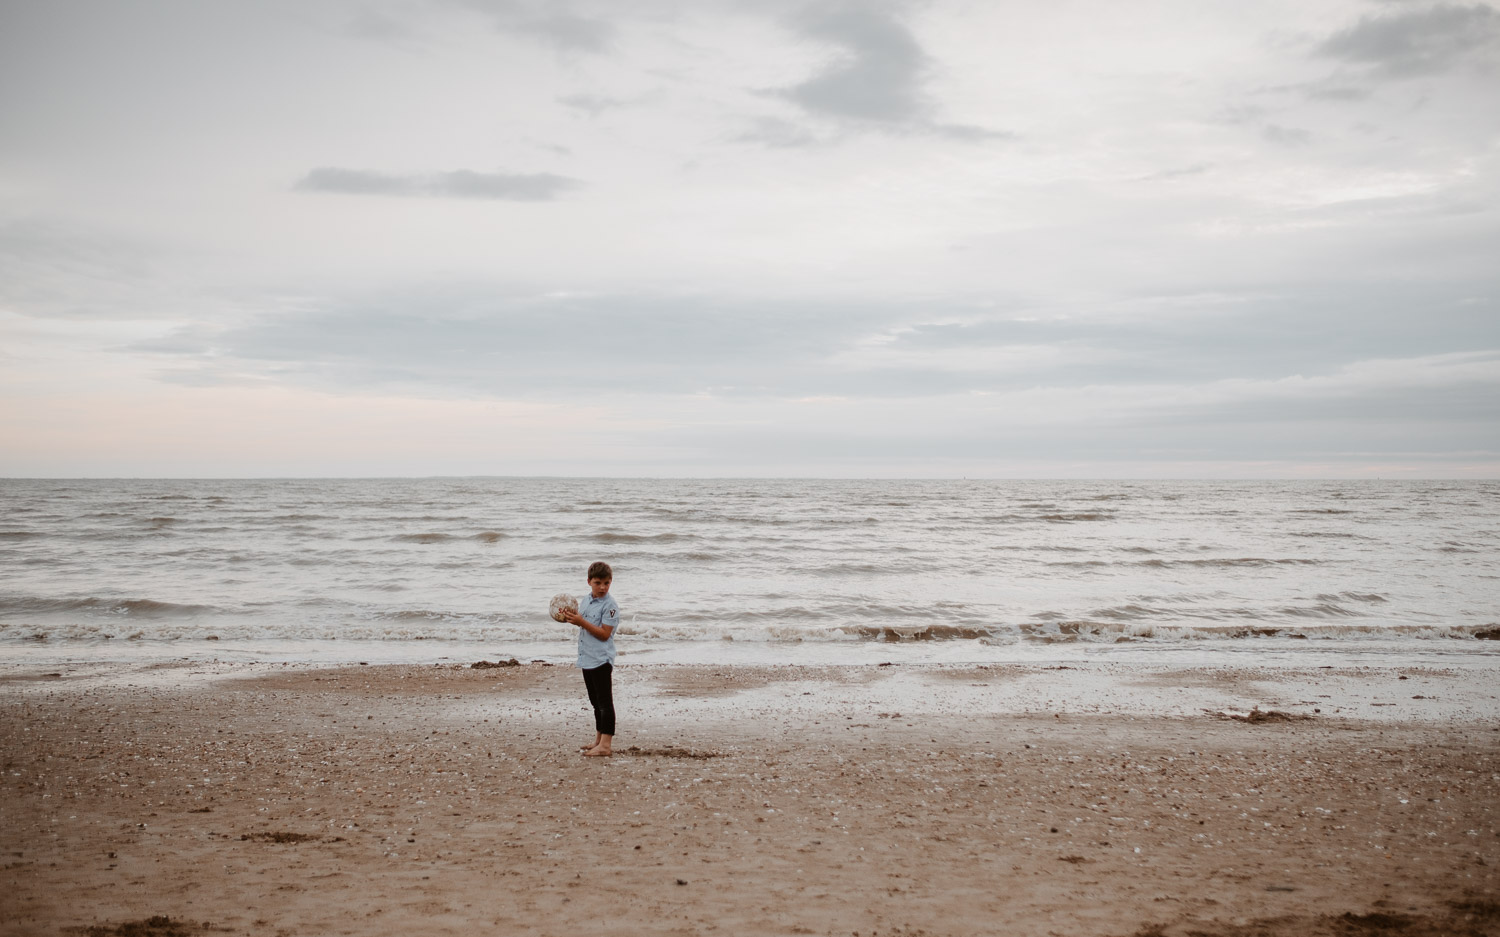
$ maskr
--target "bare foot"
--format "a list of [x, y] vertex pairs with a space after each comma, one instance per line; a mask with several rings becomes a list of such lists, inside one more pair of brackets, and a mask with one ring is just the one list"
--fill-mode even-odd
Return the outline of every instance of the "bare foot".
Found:
[[581, 753], [586, 757], [609, 757], [613, 754], [608, 747], [599, 746], [595, 746]]

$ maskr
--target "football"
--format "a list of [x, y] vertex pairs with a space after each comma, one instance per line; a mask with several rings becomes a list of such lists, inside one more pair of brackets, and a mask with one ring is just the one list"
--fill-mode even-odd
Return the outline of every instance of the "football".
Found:
[[576, 612], [578, 608], [577, 598], [565, 593], [561, 593], [554, 596], [549, 603], [549, 612], [552, 619], [559, 622], [564, 621], [564, 612]]

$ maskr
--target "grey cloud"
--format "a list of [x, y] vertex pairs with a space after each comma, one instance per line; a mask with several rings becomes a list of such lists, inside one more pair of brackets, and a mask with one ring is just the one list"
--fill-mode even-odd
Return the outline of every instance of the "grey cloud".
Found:
[[582, 184], [577, 180], [549, 173], [522, 174], [482, 173], [466, 170], [418, 175], [397, 175], [332, 167], [321, 167], [312, 170], [294, 186], [298, 191], [361, 195], [523, 201], [550, 201]]
[[695, 393], [709, 387], [731, 393], [770, 393], [780, 367], [799, 372], [835, 350], [861, 328], [878, 328], [889, 320], [865, 313], [848, 319], [849, 310], [811, 310], [795, 303], [778, 308], [748, 309], [738, 304], [627, 297], [565, 298], [489, 295], [482, 291], [440, 288], [363, 301], [327, 304], [324, 308], [283, 315], [267, 315], [208, 337], [186, 333], [146, 349], [233, 372], [264, 371], [351, 386], [412, 383], [489, 393], [569, 392], [577, 382], [558, 373], [558, 356], [571, 358], [582, 337], [599, 350], [599, 379], [588, 387]]
[[0, 309], [30, 317], [90, 319], [168, 318], [178, 311], [162, 299], [153, 269], [161, 258], [141, 243], [37, 218], [0, 221]]
[[[1066, 320], [998, 318], [958, 324], [917, 325], [889, 345], [916, 360], [932, 354], [935, 369], [944, 350], [1008, 346], [1052, 347], [1069, 350], [1047, 379], [1063, 387], [1076, 384], [1199, 383], [1227, 377], [1267, 380], [1292, 374], [1320, 375], [1353, 360], [1433, 355], [1500, 346], [1500, 328], [1488, 319], [1497, 306], [1493, 301], [1466, 307], [1458, 301], [1465, 291], [1456, 287], [1440, 303], [1430, 290], [1413, 286], [1347, 284], [1319, 289], [1303, 285], [1294, 292], [1248, 295], [1229, 308], [1206, 303], [1198, 314], [1150, 316], [1134, 321], [1119, 321], [1111, 316]], [[997, 390], [1009, 386], [1009, 375], [970, 373], [957, 373], [953, 389]], [[1408, 311], [1420, 303], [1432, 320], [1416, 322]], [[1356, 327], [1350, 323], [1348, 308], [1362, 310]], [[1173, 306], [1181, 306], [1181, 298], [1159, 297]]]
[[1352, 64], [1369, 67], [1374, 73], [1390, 77], [1410, 77], [1442, 72], [1467, 59], [1500, 51], [1500, 12], [1487, 5], [1464, 6], [1441, 4], [1433, 7], [1383, 16], [1366, 16], [1353, 26], [1331, 36], [1318, 47], [1319, 54]]
[[[554, 365], [586, 336], [600, 371], [588, 392], [697, 393], [748, 396], [834, 395], [883, 399], [1045, 387], [1199, 384], [1230, 378], [1266, 381], [1293, 375], [1325, 375], [1352, 361], [1438, 355], [1500, 346], [1494, 302], [1463, 304], [1462, 297], [1494, 294], [1494, 282], [1457, 282], [1445, 299], [1426, 286], [1360, 283], [1247, 297], [1232, 306], [1210, 303], [1200, 312], [1123, 320], [1117, 316], [1025, 321], [1004, 313], [979, 320], [970, 308], [936, 309], [904, 304], [767, 303], [662, 297], [529, 297], [458, 288], [417, 289], [375, 299], [324, 303], [215, 330], [191, 329], [138, 348], [181, 363], [178, 373], [218, 373], [228, 380], [254, 375], [345, 389], [406, 385], [484, 394], [574, 394], [579, 385]], [[1349, 308], [1361, 310], [1357, 327], [1350, 325]], [[1181, 298], [1162, 297], [1167, 307], [1180, 308]], [[958, 316], [965, 321], [939, 324], [932, 319]]]
[[363, 7], [352, 17], [346, 29], [348, 35], [355, 38], [391, 42], [399, 42], [415, 38], [415, 33], [409, 26], [390, 17], [378, 10], [368, 7]]
[[749, 129], [734, 139], [737, 142], [757, 143], [776, 148], [800, 148], [814, 145], [822, 141], [820, 137], [804, 126], [777, 118], [763, 117], [755, 120]]
[[[1014, 133], [974, 125], [939, 122], [932, 117], [936, 107], [923, 89], [933, 63], [909, 30], [894, 14], [894, 7], [881, 4], [834, 3], [816, 5], [791, 21], [793, 30], [805, 39], [835, 47], [840, 54], [817, 74], [799, 84], [769, 90], [768, 94], [793, 102], [810, 115], [854, 125], [872, 126], [904, 133], [924, 133], [970, 143], [1014, 139]], [[763, 123], [743, 139], [775, 146], [804, 145], [814, 141], [802, 135], [789, 135]]]
[[1367, 100], [1372, 96], [1373, 90], [1367, 87], [1349, 84], [1346, 75], [1335, 78], [1327, 78], [1315, 81], [1269, 86], [1261, 90], [1270, 93], [1291, 93], [1296, 94], [1308, 100], [1349, 102]]
[[1265, 108], [1257, 105], [1239, 104], [1227, 106], [1223, 111], [1221, 119], [1227, 123], [1237, 125], [1257, 122], [1263, 118], [1267, 112]]
[[573, 149], [549, 140], [533, 138], [524, 138], [519, 142], [557, 156], [569, 157], [573, 155]]
[[1017, 138], [1015, 132], [996, 130], [973, 125], [944, 123], [929, 123], [925, 127], [937, 135], [964, 142], [979, 142], [1005, 140], [1013, 140]]
[[252, 386], [259, 382], [227, 375], [220, 371], [194, 368], [178, 369], [161, 369], [154, 373], [155, 378], [163, 383], [186, 387], [199, 388], [224, 387], [230, 385], [243, 385]]
[[1267, 141], [1284, 146], [1304, 146], [1312, 143], [1312, 136], [1309, 131], [1299, 128], [1291, 128], [1273, 124], [1263, 128], [1262, 135]]
[[610, 50], [617, 30], [613, 23], [604, 17], [580, 12], [577, 5], [556, 0], [464, 0], [466, 5], [487, 14], [501, 31], [511, 32], [538, 39], [562, 52], [604, 53]]
[[1306, 96], [1315, 100], [1346, 101], [1355, 101], [1364, 100], [1370, 97], [1371, 93], [1369, 89], [1349, 86], [1329, 86], [1322, 85], [1308, 87], [1305, 91]]
[[590, 117], [595, 117], [606, 111], [625, 106], [625, 102], [617, 99], [595, 94], [580, 93], [556, 98], [558, 102], [569, 108], [587, 113]]
[[606, 21], [559, 13], [552, 13], [519, 23], [520, 30], [538, 37], [562, 50], [601, 53], [608, 50], [615, 32], [615, 27]]
[[845, 55], [815, 77], [781, 91], [783, 95], [813, 113], [832, 117], [902, 124], [924, 118], [930, 108], [920, 88], [930, 62], [908, 29], [874, 6], [846, 4], [816, 10], [794, 24], [804, 37], [838, 46]]
[[1189, 166], [1164, 170], [1138, 177], [1136, 181], [1164, 181], [1202, 175], [1212, 170], [1211, 164], [1203, 163], [1197, 163]]
[[[1493, 459], [1500, 451], [1474, 436], [1477, 429], [1496, 425], [1493, 409], [1483, 416], [1435, 420], [1410, 414], [1386, 415], [1381, 410], [1382, 400], [1366, 400], [1352, 408], [1361, 418], [1351, 420], [1347, 412], [1312, 410], [1303, 405], [1276, 405], [1243, 411], [1234, 419], [1224, 419], [1219, 410], [1169, 414], [1126, 414], [1104, 408], [1076, 419], [1024, 427], [980, 418], [959, 430], [891, 425], [876, 432], [851, 430], [831, 422], [812, 428], [787, 428], [773, 424], [671, 429], [650, 437], [653, 442], [679, 450], [701, 451], [706, 458], [731, 467], [763, 463], [767, 453], [794, 453], [798, 459], [848, 465], [851, 476], [872, 460], [889, 465], [908, 453], [913, 475], [930, 474], [946, 460], [1010, 460], [1038, 453], [1047, 460], [1143, 462], [1242, 460], [1251, 464], [1287, 459], [1365, 465], [1373, 458], [1439, 462], [1449, 459]], [[1415, 411], [1441, 412], [1452, 398], [1449, 394], [1428, 392], [1407, 395]]]

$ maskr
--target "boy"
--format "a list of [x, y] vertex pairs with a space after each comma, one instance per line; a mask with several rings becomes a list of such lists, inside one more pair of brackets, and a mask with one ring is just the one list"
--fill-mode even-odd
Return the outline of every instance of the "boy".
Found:
[[605, 562], [594, 562], [588, 567], [587, 578], [591, 593], [576, 612], [566, 612], [564, 620], [579, 627], [577, 665], [582, 671], [589, 699], [595, 713], [596, 737], [594, 743], [581, 747], [582, 754], [591, 757], [609, 757], [615, 728], [615, 716], [612, 697], [612, 666], [616, 656], [613, 634], [618, 623], [619, 606], [608, 593], [612, 580], [612, 568]]

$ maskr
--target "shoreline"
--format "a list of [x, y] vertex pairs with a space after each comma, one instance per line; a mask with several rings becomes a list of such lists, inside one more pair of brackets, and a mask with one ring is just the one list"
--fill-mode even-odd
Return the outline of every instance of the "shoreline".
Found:
[[[1332, 663], [1257, 659], [1204, 661], [1197, 657], [1137, 659], [1055, 657], [1036, 660], [905, 660], [893, 655], [868, 661], [796, 663], [661, 661], [623, 652], [617, 662], [616, 685], [638, 682], [653, 702], [678, 673], [722, 672], [736, 676], [725, 691], [714, 687], [711, 680], [697, 681], [701, 699], [711, 701], [732, 693], [743, 704], [771, 685], [790, 682], [831, 683], [860, 688], [845, 703], [872, 709], [897, 708], [948, 715], [979, 711], [995, 715], [1053, 712], [1099, 715], [1147, 712], [1159, 717], [1193, 717], [1209, 711], [1243, 713], [1255, 707], [1281, 709], [1300, 715], [1384, 723], [1461, 724], [1468, 722], [1500, 722], [1500, 655], [1417, 661], [1396, 665], [1331, 654]], [[484, 665], [501, 661], [526, 673], [539, 669], [575, 670], [572, 649], [561, 655], [552, 647], [545, 658], [492, 653], [414, 662], [237, 660], [207, 657], [147, 658], [132, 661], [0, 659], [0, 699], [65, 688], [99, 690], [139, 687], [178, 688], [235, 687], [239, 682], [291, 674], [294, 680], [341, 672], [381, 675], [488, 669]], [[692, 706], [691, 694], [671, 693], [675, 705]], [[527, 700], [510, 699], [508, 705], [525, 708]]]
[[[614, 759], [579, 759], [573, 743], [592, 731], [581, 681], [572, 666], [535, 664], [477, 669], [465, 664], [329, 667], [188, 662], [92, 666], [55, 678], [14, 663], [0, 671], [1, 828], [9, 851], [0, 915], [8, 933], [28, 935], [165, 918], [248, 934], [469, 933], [478, 926], [510, 933], [1003, 934], [1215, 935], [1346, 933], [1350, 922], [1400, 922], [1399, 934], [1500, 933], [1500, 767], [1496, 667], [1335, 668], [1084, 665], [739, 666], [627, 664], [616, 674], [621, 726]], [[1286, 713], [1290, 721], [1239, 721], [1255, 707]]]
[[[967, 665], [1123, 664], [1128, 666], [1317, 668], [1322, 666], [1392, 668], [1420, 666], [1500, 670], [1500, 640], [1402, 636], [1309, 640], [1265, 635], [1233, 640], [1169, 641], [1152, 640], [1096, 641], [1084, 636], [1032, 637], [1011, 642], [964, 640], [801, 640], [755, 641], [642, 639], [628, 635], [628, 646], [621, 649], [621, 661], [632, 666], [730, 665], [743, 667], [812, 666], [863, 666], [892, 663], [910, 666]], [[122, 667], [189, 662], [229, 666], [278, 665], [303, 666], [456, 664], [497, 657], [570, 665], [576, 653], [572, 642], [555, 636], [533, 641], [454, 639], [234, 639], [114, 640], [102, 641], [40, 640], [0, 643], [0, 671], [102, 665]]]

